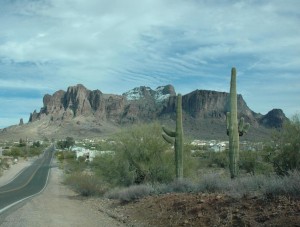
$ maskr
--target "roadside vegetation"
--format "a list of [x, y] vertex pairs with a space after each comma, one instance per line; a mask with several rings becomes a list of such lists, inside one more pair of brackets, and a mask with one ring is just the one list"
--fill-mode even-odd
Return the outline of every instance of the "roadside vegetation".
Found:
[[0, 176], [2, 175], [2, 171], [6, 169], [10, 168], [11, 165], [18, 161], [18, 159], [23, 158], [25, 159], [36, 156], [39, 156], [48, 145], [47, 143], [41, 143], [40, 141], [36, 141], [29, 144], [26, 140], [22, 139], [20, 139], [18, 143], [2, 144], [2, 158], [0, 155]]
[[127, 202], [141, 198], [148, 195], [155, 195], [173, 192], [187, 192], [224, 193], [233, 197], [253, 196], [272, 197], [280, 196], [299, 197], [300, 193], [300, 126], [299, 115], [295, 115], [290, 121], [285, 123], [282, 129], [274, 132], [274, 141], [264, 145], [261, 150], [254, 151], [250, 150], [241, 150], [240, 155], [240, 176], [234, 179], [230, 179], [228, 154], [228, 150], [217, 152], [208, 151], [204, 146], [194, 152], [190, 151], [196, 149], [187, 143], [184, 147], [184, 178], [175, 180], [174, 148], [163, 140], [161, 127], [158, 123], [138, 125], [126, 129], [109, 139], [109, 148], [115, 153], [104, 154], [95, 158], [92, 162], [88, 163], [81, 159], [76, 160], [70, 151], [58, 153], [60, 161], [65, 163], [64, 167], [67, 173], [65, 182], [73, 187], [76, 191], [85, 196], [96, 195], [101, 195]]
[[3, 156], [7, 156], [15, 158], [23, 157], [24, 158], [36, 156], [40, 155], [43, 151], [48, 145], [49, 144], [43, 143], [43, 144], [39, 141], [32, 142], [31, 144], [27, 143], [25, 140], [21, 139], [20, 138], [19, 143], [15, 143], [8, 146], [5, 146], [3, 150]]

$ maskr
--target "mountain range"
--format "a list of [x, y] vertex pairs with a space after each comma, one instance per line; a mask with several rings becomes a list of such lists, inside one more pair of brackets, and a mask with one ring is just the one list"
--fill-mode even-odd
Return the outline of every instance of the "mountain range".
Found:
[[[24, 123], [23, 119], [20, 119], [19, 125], [9, 127], [0, 131], [0, 138], [22, 138], [26, 137], [39, 138], [64, 138], [71, 135], [75, 138], [99, 137], [108, 135], [117, 131], [121, 128], [134, 124], [158, 121], [171, 127], [174, 126], [175, 114], [176, 93], [173, 85], [160, 86], [153, 90], [149, 87], [142, 86], [133, 89], [121, 95], [111, 94], [105, 94], [98, 90], [90, 90], [79, 83], [78, 85], [68, 87], [67, 91], [60, 90], [51, 95], [47, 93], [43, 99], [43, 107], [38, 111], [34, 110], [30, 115], [28, 123]], [[182, 96], [182, 100], [184, 132], [187, 137], [201, 139], [226, 139], [226, 114], [229, 110], [229, 93], [207, 90], [196, 90]], [[238, 95], [238, 113], [239, 117], [244, 117], [246, 122], [251, 123], [251, 129], [244, 139], [254, 140], [268, 139], [273, 128], [281, 128], [283, 123], [287, 118], [281, 109], [273, 109], [265, 115], [260, 114], [253, 111], [248, 107], [242, 95]]]

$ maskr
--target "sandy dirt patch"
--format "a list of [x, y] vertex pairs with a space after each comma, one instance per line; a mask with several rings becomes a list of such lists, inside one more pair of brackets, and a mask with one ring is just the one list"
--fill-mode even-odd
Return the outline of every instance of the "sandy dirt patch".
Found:
[[64, 227], [73, 226], [71, 227], [81, 226], [88, 227], [103, 226], [105, 227], [124, 226], [123, 224], [96, 209], [94, 209], [81, 197], [60, 182], [63, 180], [63, 172], [57, 167], [53, 167], [51, 171], [48, 184], [46, 188], [43, 192], [13, 209], [0, 217], [0, 225], [4, 227], [26, 227], [24, 226], [37, 227], [43, 226], [50, 227], [58, 227], [56, 226]]

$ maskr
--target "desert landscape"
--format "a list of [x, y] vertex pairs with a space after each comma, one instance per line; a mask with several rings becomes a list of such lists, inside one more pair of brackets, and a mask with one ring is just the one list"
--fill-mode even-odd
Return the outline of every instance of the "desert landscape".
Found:
[[300, 1], [288, 0], [245, 1], [193, 0], [110, 1], [106, 0], [2, 0], [0, 11], [0, 226], [137, 226], [300, 226], [300, 99], [299, 16]]

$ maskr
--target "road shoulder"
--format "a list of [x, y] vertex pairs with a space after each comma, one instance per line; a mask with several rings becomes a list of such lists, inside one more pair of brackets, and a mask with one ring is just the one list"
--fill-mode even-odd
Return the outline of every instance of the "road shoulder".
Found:
[[93, 209], [89, 204], [85, 203], [80, 196], [61, 183], [63, 178], [63, 172], [57, 167], [52, 167], [48, 184], [43, 192], [29, 200], [22, 206], [17, 209], [12, 209], [11, 213], [7, 214], [4, 218], [4, 220], [0, 220], [0, 225], [6, 227], [37, 226], [47, 226], [51, 227], [58, 226], [64, 227], [71, 226], [83, 226], [87, 227], [92, 226], [124, 226], [123, 224], [105, 214]]

